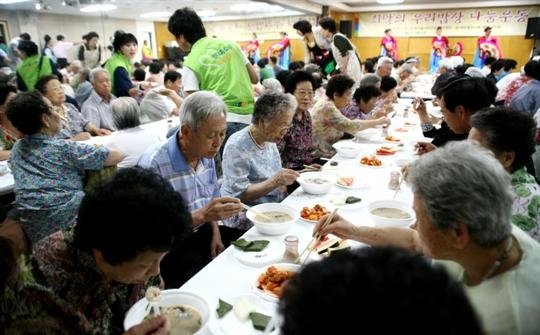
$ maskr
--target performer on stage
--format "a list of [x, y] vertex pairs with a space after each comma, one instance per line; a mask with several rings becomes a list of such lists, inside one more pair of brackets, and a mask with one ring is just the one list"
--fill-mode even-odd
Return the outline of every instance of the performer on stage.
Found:
[[436, 35], [432, 39], [432, 51], [430, 57], [430, 73], [433, 74], [437, 72], [439, 62], [441, 59], [447, 57], [447, 50], [450, 46], [449, 41], [447, 37], [442, 35], [442, 27], [438, 26], [436, 30]]
[[257, 35], [254, 31], [252, 34], [252, 40], [242, 48], [242, 49], [248, 58], [252, 58], [253, 59], [255, 63], [257, 63], [260, 57], [259, 52], [260, 41], [258, 39]]
[[385, 35], [381, 40], [381, 44], [380, 42], [381, 48], [380, 55], [392, 58], [394, 61], [398, 60], [398, 54], [397, 41], [391, 34], [391, 29], [387, 29], [384, 31]]
[[484, 66], [485, 58], [489, 56], [495, 57], [497, 59], [501, 59], [503, 56], [499, 44], [498, 38], [492, 35], [491, 37], [492, 27], [486, 27], [484, 30], [484, 36], [479, 37], [477, 41], [477, 49], [473, 61], [473, 65], [481, 69]]
[[288, 68], [290, 61], [290, 41], [286, 32], [280, 32], [281, 37], [280, 41], [270, 46], [267, 50], [267, 56], [269, 59], [272, 55], [278, 58], [278, 64], [281, 68], [286, 69]]

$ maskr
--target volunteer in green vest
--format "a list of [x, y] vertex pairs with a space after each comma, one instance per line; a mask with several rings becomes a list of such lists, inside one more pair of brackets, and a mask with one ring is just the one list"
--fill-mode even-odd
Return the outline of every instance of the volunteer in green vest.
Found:
[[206, 36], [206, 32], [201, 19], [193, 9], [187, 7], [177, 10], [168, 20], [168, 29], [175, 37], [181, 50], [190, 54], [184, 60], [182, 75], [184, 90], [187, 94], [200, 90], [213, 91], [222, 97], [228, 108], [227, 119], [227, 131], [222, 148], [230, 135], [250, 124], [254, 105], [254, 98], [251, 85], [258, 83], [258, 75], [247, 58], [236, 43]]
[[38, 47], [33, 41], [20, 40], [17, 48], [19, 56], [22, 60], [18, 65], [16, 69], [17, 86], [20, 91], [29, 91], [33, 90], [35, 85], [39, 78], [49, 75], [54, 74], [61, 80], [62, 76], [58, 71], [49, 57], [45, 56], [40, 56], [38, 53]]
[[106, 62], [105, 67], [111, 76], [111, 91], [116, 97], [129, 96], [136, 98], [139, 92], [146, 89], [145, 84], [136, 85], [131, 81], [132, 65], [132, 61], [138, 50], [138, 43], [136, 37], [132, 34], [119, 30], [115, 32], [113, 44], [114, 52], [110, 58]]

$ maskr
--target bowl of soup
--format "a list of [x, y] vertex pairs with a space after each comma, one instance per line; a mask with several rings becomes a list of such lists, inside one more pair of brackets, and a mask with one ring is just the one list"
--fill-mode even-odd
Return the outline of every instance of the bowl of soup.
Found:
[[336, 181], [336, 176], [332, 174], [328, 173], [320, 172], [305, 172], [300, 174], [300, 177], [297, 178], [297, 182], [298, 182], [305, 193], [318, 195], [322, 194], [326, 194], [332, 187]]
[[342, 141], [334, 143], [333, 146], [339, 156], [343, 158], [355, 158], [361, 153], [362, 149], [363, 148], [361, 144], [348, 140], [344, 141]]
[[279, 203], [264, 203], [251, 207], [252, 209], [246, 211], [246, 216], [254, 225], [258, 232], [264, 235], [281, 235], [287, 233], [293, 224], [299, 217], [299, 211], [286, 205]]
[[409, 204], [395, 200], [380, 200], [369, 203], [366, 208], [375, 225], [381, 227], [407, 227], [412, 224], [415, 218], [415, 212]]
[[[210, 318], [210, 308], [207, 302], [201, 297], [195, 294], [175, 289], [161, 291], [161, 296], [156, 300], [155, 305], [160, 308], [160, 313], [168, 316], [171, 322], [171, 335], [178, 334], [200, 335], [205, 334], [208, 322]], [[130, 328], [153, 316], [152, 308], [150, 308], [150, 303], [146, 298], [142, 298], [129, 309], [124, 320], [124, 327], [126, 331]]]

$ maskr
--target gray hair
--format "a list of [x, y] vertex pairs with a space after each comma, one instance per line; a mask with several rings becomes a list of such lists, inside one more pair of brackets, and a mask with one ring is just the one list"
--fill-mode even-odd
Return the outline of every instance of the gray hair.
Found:
[[269, 91], [275, 91], [282, 92], [283, 90], [281, 83], [277, 79], [273, 78], [267, 78], [262, 81], [262, 84], [265, 89]]
[[377, 62], [376, 68], [382, 67], [383, 66], [387, 64], [392, 64], [395, 62], [389, 57], [383, 56], [378, 59]]
[[456, 141], [447, 143], [444, 147], [424, 155], [410, 165], [407, 179], [414, 193], [425, 207], [434, 226], [441, 230], [454, 228], [460, 222], [467, 225], [472, 240], [480, 246], [490, 247], [498, 244], [511, 235], [512, 195], [510, 181], [510, 176], [490, 151], [471, 141]]
[[440, 60], [438, 66], [440, 68], [445, 68], [449, 70], [455, 69], [454, 68], [454, 61], [449, 58], [444, 58]]
[[412, 66], [406, 63], [406, 64], [401, 65], [399, 69], [399, 72], [406, 72], [410, 74], [413, 74], [414, 72]]
[[140, 110], [139, 106], [137, 102], [134, 98], [128, 97], [118, 97], [120, 98], [113, 99], [111, 103], [111, 109], [113, 121], [115, 125], [118, 130], [127, 129], [136, 127], [140, 125]]
[[297, 103], [293, 95], [288, 93], [274, 92], [270, 91], [260, 96], [255, 103], [254, 110], [252, 117], [252, 124], [257, 124], [261, 120], [270, 123], [281, 116], [285, 111], [296, 111]]
[[360, 87], [364, 87], [371, 86], [377, 87], [380, 86], [381, 81], [381, 77], [373, 73], [370, 73], [363, 76], [360, 81]]
[[221, 97], [214, 93], [209, 91], [199, 91], [189, 95], [182, 103], [180, 111], [180, 124], [189, 126], [192, 131], [197, 131], [201, 126], [202, 122], [208, 118], [216, 116], [226, 116], [227, 108]]
[[[91, 70], [89, 76], [89, 81], [92, 83], [94, 83], [95, 77], [100, 73], [104, 72], [108, 74], [109, 76], [109, 71], [104, 68], [98, 67]], [[110, 79], [110, 76], [109, 77]]]

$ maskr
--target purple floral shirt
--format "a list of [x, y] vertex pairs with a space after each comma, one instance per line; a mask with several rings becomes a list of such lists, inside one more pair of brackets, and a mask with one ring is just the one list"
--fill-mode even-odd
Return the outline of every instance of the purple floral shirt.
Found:
[[283, 167], [293, 169], [299, 169], [303, 168], [303, 165], [310, 165], [314, 161], [312, 142], [312, 121], [310, 113], [308, 111], [304, 111], [300, 119], [295, 113], [291, 127], [278, 145]]
[[[157, 286], [162, 282], [159, 276], [153, 277], [144, 283], [130, 285], [107, 281], [97, 267], [91, 251], [80, 249], [73, 245], [73, 235], [71, 230], [57, 232], [42, 240], [34, 246], [33, 254], [26, 259], [20, 259], [18, 271], [10, 280], [0, 301], [0, 329], [10, 330], [14, 333], [22, 333], [26, 323], [30, 320], [48, 320], [47, 326], [55, 325], [66, 333], [75, 334], [121, 334], [123, 330], [123, 321], [126, 313], [131, 306], [144, 296], [146, 288], [153, 285]], [[43, 334], [59, 333], [50, 328], [41, 330]]]

